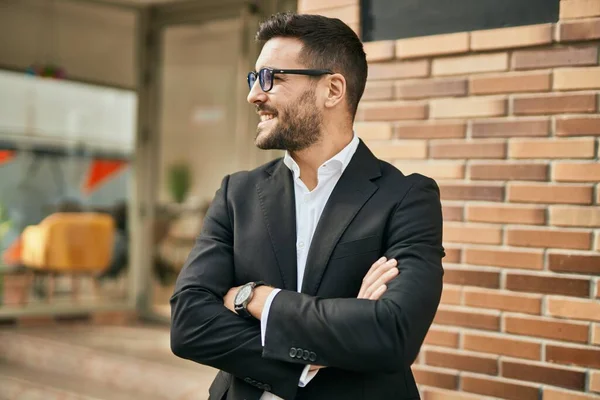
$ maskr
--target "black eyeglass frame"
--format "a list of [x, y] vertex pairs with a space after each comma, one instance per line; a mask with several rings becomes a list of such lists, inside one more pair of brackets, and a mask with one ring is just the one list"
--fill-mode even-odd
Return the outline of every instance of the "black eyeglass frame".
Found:
[[[248, 73], [247, 78], [250, 91], [257, 79], [261, 88], [265, 92], [270, 91], [273, 87], [274, 78], [275, 74], [290, 74], [312, 76], [320, 76], [330, 74], [334, 74], [334, 72], [330, 70], [326, 69], [283, 69], [265, 68], [261, 68], [258, 72], [252, 71]], [[268, 71], [271, 77], [269, 87], [265, 87], [264, 79], [262, 73], [264, 71]]]

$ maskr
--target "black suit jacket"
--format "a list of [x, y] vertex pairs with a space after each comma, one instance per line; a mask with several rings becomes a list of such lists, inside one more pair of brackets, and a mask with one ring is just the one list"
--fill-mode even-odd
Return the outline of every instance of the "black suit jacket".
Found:
[[[296, 230], [294, 189], [291, 171], [278, 159], [252, 171], [238, 173], [225, 177], [206, 216], [202, 231], [178, 279], [172, 301], [171, 347], [175, 355], [220, 369], [209, 391], [211, 400], [257, 400], [265, 389], [285, 399], [343, 400], [385, 400], [418, 399], [419, 395], [410, 367], [417, 355], [438, 307], [442, 288], [442, 217], [438, 186], [432, 179], [416, 174], [405, 176], [393, 166], [377, 159], [362, 142], [331, 194], [314, 234], [308, 255], [301, 293], [297, 292]], [[222, 299], [230, 288], [257, 279], [283, 290], [275, 297], [270, 310], [265, 347], [261, 345], [260, 325], [258, 321], [243, 319], [224, 307]], [[356, 299], [363, 279], [371, 265], [382, 256], [397, 258], [400, 274], [390, 282], [384, 295], [377, 301]], [[298, 388], [299, 377], [306, 363], [327, 366], [304, 388]]]

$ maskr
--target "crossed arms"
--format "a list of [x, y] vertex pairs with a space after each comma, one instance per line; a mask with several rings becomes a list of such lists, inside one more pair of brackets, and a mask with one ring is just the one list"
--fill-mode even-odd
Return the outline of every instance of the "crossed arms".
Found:
[[399, 276], [391, 280], [379, 300], [359, 299], [324, 299], [282, 289], [271, 304], [265, 345], [263, 349], [259, 323], [241, 318], [227, 309], [222, 301], [234, 282], [233, 257], [233, 230], [227, 207], [228, 180], [226, 176], [205, 219], [203, 230], [180, 275], [172, 300], [171, 350], [178, 356], [220, 369], [242, 379], [249, 377], [257, 381], [268, 383], [273, 393], [284, 398], [293, 398], [297, 390], [298, 380], [307, 361], [290, 357], [290, 348], [310, 349], [317, 357], [313, 364], [356, 371], [389, 372], [403, 369], [414, 361], [439, 304], [442, 285], [442, 220], [438, 188], [434, 181], [423, 177], [416, 179], [389, 219], [386, 230], [385, 258], [398, 260]]

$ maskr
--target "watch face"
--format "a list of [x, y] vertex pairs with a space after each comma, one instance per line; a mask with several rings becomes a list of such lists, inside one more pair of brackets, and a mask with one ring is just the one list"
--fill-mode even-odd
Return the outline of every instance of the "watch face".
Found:
[[250, 295], [252, 291], [252, 287], [248, 285], [241, 288], [236, 296], [235, 301], [235, 303], [239, 304], [244, 302]]

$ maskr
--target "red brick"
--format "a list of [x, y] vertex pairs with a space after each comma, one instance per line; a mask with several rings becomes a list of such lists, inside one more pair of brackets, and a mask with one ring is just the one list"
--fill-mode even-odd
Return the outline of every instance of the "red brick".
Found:
[[443, 327], [432, 326], [428, 331], [423, 344], [429, 345], [446, 347], [453, 348], [458, 348], [459, 342], [459, 332], [455, 330], [451, 330]]
[[387, 81], [369, 81], [366, 85], [364, 93], [361, 99], [362, 101], [369, 100], [392, 100], [394, 96], [394, 87], [392, 83]]
[[493, 50], [507, 48], [533, 46], [552, 43], [553, 28], [551, 24], [544, 24], [542, 25], [531, 25], [473, 31], [471, 34], [471, 41], [470, 45], [471, 49], [479, 51], [484, 50]]
[[463, 179], [465, 176], [465, 165], [461, 162], [433, 162], [430, 160], [420, 162], [418, 161], [406, 161], [396, 162], [394, 165], [406, 175], [413, 173], [419, 173], [437, 180], [440, 179]]
[[451, 305], [460, 305], [462, 302], [462, 288], [458, 286], [450, 285], [445, 285], [442, 292], [441, 301], [442, 304]]
[[462, 243], [496, 244], [500, 244], [502, 241], [502, 230], [498, 227], [494, 226], [470, 225], [454, 223], [444, 224], [443, 233], [444, 240], [447, 242]]
[[561, 20], [566, 19], [583, 18], [587, 17], [600, 16], [600, 3], [596, 0], [562, 0], [560, 3], [560, 12], [559, 16]]
[[486, 289], [472, 288], [464, 288], [463, 296], [465, 305], [471, 307], [491, 309], [495, 309], [503, 311], [510, 311], [529, 314], [539, 315], [541, 312], [541, 306], [542, 296], [540, 295], [517, 293]]
[[554, 90], [579, 90], [596, 89], [600, 88], [600, 67], [588, 67], [584, 68], [581, 67], [577, 68], [565, 68], [554, 70], [553, 85]]
[[431, 367], [418, 365], [414, 365], [412, 369], [414, 377], [418, 385], [437, 387], [447, 389], [458, 389], [458, 373]]
[[427, 155], [426, 141], [414, 141], [388, 142], [369, 143], [369, 146], [371, 150], [377, 157], [388, 160], [403, 159], [412, 159], [416, 158], [425, 159]]
[[535, 385], [499, 378], [488, 378], [480, 376], [473, 376], [466, 373], [461, 375], [462, 384], [461, 387], [463, 391], [475, 393], [487, 396], [493, 396], [498, 398], [514, 400], [538, 400], [539, 396], [539, 388]]
[[548, 266], [549, 270], [557, 272], [577, 273], [593, 275], [600, 275], [600, 255], [596, 254], [574, 254], [571, 252], [560, 253], [555, 251], [550, 251], [548, 257]]
[[[600, 345], [600, 324], [593, 324], [592, 329], [592, 334], [591, 343], [595, 345]], [[600, 284], [600, 281], [597, 283]]]
[[544, 387], [543, 392], [543, 400], [598, 400], [598, 396], [591, 394], [585, 394], [577, 392], [564, 390], [555, 389], [550, 387]]
[[358, 110], [357, 115], [357, 120], [361, 121], [390, 121], [408, 119], [422, 119], [426, 118], [426, 106], [423, 104], [413, 103], [380, 101], [382, 102], [368, 102], [361, 105]]
[[395, 55], [395, 45], [394, 41], [389, 40], [387, 41], [382, 41], [366, 42], [363, 44], [366, 57], [368, 62], [373, 62], [386, 61], [394, 59]]
[[543, 250], [527, 250], [519, 249], [509, 250], [497, 248], [490, 249], [476, 248], [468, 248], [464, 250], [465, 256], [464, 262], [468, 264], [486, 266], [495, 266], [511, 268], [515, 268], [539, 270], [543, 269]]
[[466, 217], [467, 221], [492, 223], [519, 224], [544, 225], [546, 222], [546, 208], [537, 206], [518, 206], [506, 204], [499, 205], [479, 204], [468, 204], [466, 210]]
[[547, 300], [547, 310], [548, 314], [553, 316], [581, 320], [600, 322], [600, 303], [596, 300], [589, 300], [567, 299], [549, 296]]
[[508, 183], [508, 200], [512, 202], [537, 203], [580, 204], [592, 204], [593, 187], [586, 185], [567, 185], [545, 184], [532, 184]]
[[504, 189], [503, 185], [481, 184], [449, 184], [439, 183], [442, 200], [469, 200], [492, 201], [503, 201], [504, 197]]
[[356, 24], [360, 22], [360, 8], [358, 3], [353, 3], [355, 4], [345, 6], [327, 9], [316, 10], [311, 13], [321, 15], [331, 18], [338, 18], [347, 24], [350, 25]]
[[464, 208], [460, 205], [456, 205], [442, 204], [442, 210], [444, 221], [463, 221], [464, 219], [463, 214], [464, 216]]
[[583, 113], [596, 112], [597, 100], [595, 94], [565, 94], [559, 95], [553, 94], [545, 95], [535, 95], [523, 97], [515, 97], [513, 100], [513, 111], [515, 115], [537, 115], [550, 114], [573, 113], [579, 112]]
[[547, 118], [541, 119], [522, 118], [514, 120], [501, 119], [477, 120], [472, 122], [472, 138], [498, 138], [521, 137], [533, 137], [548, 136], [550, 129], [550, 122]]
[[566, 278], [561, 277], [549, 276], [530, 275], [513, 273], [506, 274], [506, 289], [514, 291], [536, 293], [583, 297], [589, 297], [590, 293], [590, 283], [589, 279]]
[[435, 323], [441, 325], [447, 325], [486, 330], [497, 331], [500, 329], [500, 320], [498, 312], [490, 311], [482, 311], [458, 308], [444, 305], [440, 305], [434, 320]]
[[508, 228], [507, 231], [506, 241], [508, 245], [529, 247], [573, 249], [586, 250], [590, 249], [591, 245], [591, 233], [582, 231], [564, 230], [537, 228]]
[[476, 76], [471, 78], [470, 85], [470, 93], [475, 94], [496, 94], [507, 93], [530, 92], [542, 92], [551, 90], [551, 74], [548, 72], [536, 72], [534, 73], [505, 74], [489, 76]]
[[321, 9], [334, 8], [339, 8], [339, 7], [355, 5], [357, 4], [357, 0], [325, 0], [327, 1], [319, 0], [298, 0], [298, 9], [302, 12], [306, 12], [313, 11]]
[[596, 183], [600, 181], [600, 163], [594, 162], [583, 163], [563, 162], [557, 162], [553, 167], [552, 178], [557, 181], [568, 182], [591, 182]]
[[562, 346], [551, 344], [546, 344], [546, 353], [545, 360], [554, 363], [577, 366], [580, 366], [588, 368], [600, 368], [600, 349], [591, 347]]
[[466, 79], [447, 79], [443, 80], [432, 80], [402, 81], [396, 83], [395, 90], [395, 97], [399, 99], [416, 99], [434, 97], [444, 97], [463, 96], [467, 94], [468, 85]]
[[501, 360], [501, 366], [502, 376], [508, 378], [516, 379], [524, 381], [536, 382], [566, 388], [580, 390], [584, 390], [585, 384], [585, 372], [580, 371], [567, 368], [561, 368], [549, 366], [539, 363], [529, 362], [525, 361]]
[[547, 164], [535, 163], [478, 163], [477, 161], [469, 163], [469, 175], [472, 180], [512, 180], [535, 181], [544, 181], [548, 179], [549, 171], [549, 167]]
[[559, 116], [556, 121], [556, 136], [596, 136], [600, 135], [600, 117], [584, 116], [583, 117], [577, 116]]
[[508, 67], [508, 53], [493, 53], [491, 54], [482, 54], [454, 57], [449, 57], [434, 59], [432, 66], [432, 75], [457, 75], [486, 72], [505, 71]]
[[485, 271], [461, 268], [454, 268], [446, 267], [444, 275], [444, 283], [450, 284], [482, 287], [489, 288], [500, 288], [500, 276], [499, 272], [489, 271]]
[[441, 119], [452, 118], [465, 118], [494, 117], [507, 115], [508, 106], [506, 99], [494, 97], [471, 97], [469, 98], [453, 98], [432, 100], [430, 104], [430, 114], [431, 118], [437, 118]]
[[589, 207], [567, 206], [551, 206], [549, 211], [550, 221], [550, 225], [561, 226], [586, 227], [600, 227], [600, 207]]
[[508, 333], [527, 336], [580, 343], [587, 343], [589, 334], [589, 327], [586, 323], [539, 317], [504, 314], [504, 331]]
[[513, 53], [512, 62], [512, 68], [519, 70], [561, 67], [570, 66], [577, 66], [596, 65], [598, 62], [598, 50], [596, 46], [587, 46], [585, 47], [565, 47], [537, 50], [517, 51]]
[[445, 248], [445, 256], [442, 260], [446, 263], [460, 263], [461, 256], [462, 250], [460, 247], [454, 247], [444, 246]]
[[389, 140], [392, 136], [392, 125], [387, 122], [356, 122], [354, 125], [354, 130], [358, 136], [364, 140], [370, 141], [371, 140]]
[[435, 389], [430, 387], [426, 387], [422, 389], [423, 396], [423, 400], [481, 400], [481, 396], [476, 396], [468, 393], [452, 391], [444, 389]]
[[369, 65], [368, 76], [368, 80], [397, 79], [414, 78], [425, 77], [429, 75], [429, 62], [426, 60], [421, 60], [417, 61], [411, 61], [376, 63]]
[[480, 334], [465, 332], [463, 335], [463, 349], [484, 353], [510, 356], [518, 358], [523, 358], [533, 360], [541, 360], [541, 342], [519, 340], [513, 337], [508, 337], [499, 335], [485, 334]]
[[457, 369], [463, 371], [471, 371], [484, 374], [495, 375], [498, 373], [498, 362], [496, 357], [477, 355], [464, 352], [443, 349], [427, 349], [425, 352], [425, 361], [427, 365], [448, 368]]
[[437, 139], [460, 138], [464, 138], [466, 134], [466, 124], [461, 121], [456, 122], [450, 121], [430, 121], [426, 122], [415, 122], [399, 123], [394, 126], [394, 137], [401, 139]]
[[591, 371], [590, 374], [590, 391], [598, 393], [600, 393], [600, 371]]
[[600, 19], [590, 19], [590, 20], [567, 22], [559, 23], [559, 41], [563, 42], [572, 41], [576, 41], [596, 39], [600, 38]]
[[503, 141], [496, 141], [492, 142], [488, 141], [475, 142], [455, 141], [438, 141], [430, 143], [430, 157], [436, 159], [502, 159], [506, 157], [506, 143]]
[[396, 53], [398, 58], [408, 58], [459, 53], [463, 53], [469, 51], [469, 34], [466, 32], [444, 34], [401, 39], [396, 41]]
[[520, 139], [511, 139], [509, 142], [509, 157], [519, 159], [576, 158], [595, 158], [595, 142], [594, 138], [556, 139]]

